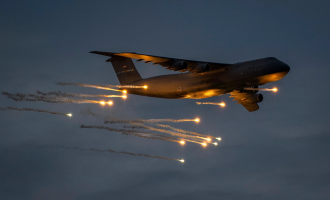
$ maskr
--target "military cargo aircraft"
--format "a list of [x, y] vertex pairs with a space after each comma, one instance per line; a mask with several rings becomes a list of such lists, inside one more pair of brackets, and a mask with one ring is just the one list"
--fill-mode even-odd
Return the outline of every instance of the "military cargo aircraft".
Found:
[[[134, 53], [118, 53], [93, 51], [89, 53], [92, 53], [111, 57], [105, 62], [111, 62], [121, 85], [127, 85], [144, 86], [148, 88], [144, 90], [133, 88], [125, 89], [127, 93], [132, 94], [153, 97], [173, 99], [199, 99], [222, 95], [229, 93], [234, 100], [241, 104], [250, 112], [255, 111], [259, 109], [258, 103], [263, 101], [263, 95], [258, 93], [258, 87], [267, 83], [277, 81], [283, 78], [289, 72], [290, 68], [288, 65], [273, 57], [270, 57], [232, 64], [218, 63], [199, 61], [156, 56]], [[160, 65], [170, 70], [181, 72], [179, 74], [165, 75], [142, 79], [139, 73], [136, 69], [132, 59], [137, 59], [137, 61], [142, 61], [156, 65]]]

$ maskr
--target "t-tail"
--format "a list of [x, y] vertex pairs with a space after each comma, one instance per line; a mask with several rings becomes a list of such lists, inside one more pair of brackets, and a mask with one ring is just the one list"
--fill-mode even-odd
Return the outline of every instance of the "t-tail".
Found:
[[105, 61], [107, 62], [111, 62], [121, 85], [128, 85], [134, 82], [138, 81], [142, 79], [139, 73], [136, 69], [134, 64], [131, 58], [126, 58], [121, 56], [115, 55], [116, 53], [107, 52], [93, 51], [89, 53], [92, 53], [107, 56], [112, 57]]

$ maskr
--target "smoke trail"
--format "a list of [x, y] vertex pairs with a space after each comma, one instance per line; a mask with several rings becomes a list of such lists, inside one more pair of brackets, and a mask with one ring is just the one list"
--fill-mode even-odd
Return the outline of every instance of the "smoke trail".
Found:
[[50, 103], [57, 101], [64, 101], [64, 98], [62, 97], [58, 98], [54, 97], [46, 97], [33, 94], [27, 94], [17, 93], [15, 94], [6, 92], [2, 92], [3, 95], [7, 96], [7, 97], [16, 101], [39, 101], [52, 102]]
[[52, 114], [59, 115], [63, 115], [70, 116], [70, 114], [66, 114], [62, 113], [53, 112], [45, 110], [36, 109], [28, 108], [19, 108], [11, 107], [1, 108], [0, 106], [0, 110], [2, 111], [11, 110], [24, 111], [28, 111], [39, 112]]
[[[171, 140], [175, 140], [176, 143], [177, 142], [179, 141], [176, 141], [176, 138], [168, 136], [166, 136], [150, 132], [145, 132], [139, 131], [133, 130], [135, 131], [122, 129], [116, 129], [118, 130], [125, 131], [123, 130], [127, 131], [132, 132], [130, 131], [137, 133], [142, 133], [151, 134], [160, 137], [166, 138]], [[89, 109], [84, 109], [86, 110], [81, 110], [81, 114], [85, 116], [88, 115], [90, 115], [98, 118], [102, 118], [102, 117], [93, 112]], [[147, 129], [146, 127], [142, 126], [135, 125], [133, 126], [123, 126], [123, 128], [140, 129]], [[105, 118], [110, 118], [115, 120], [115, 121], [119, 120], [113, 117], [108, 116]], [[128, 123], [133, 123], [130, 121], [125, 121]], [[98, 128], [100, 128], [99, 126]], [[101, 129], [103, 129], [102, 127]]]
[[[134, 130], [120, 129], [113, 128], [101, 126], [91, 126], [81, 125], [80, 128], [88, 128], [101, 129], [116, 132], [120, 133], [124, 135], [128, 135], [140, 137], [150, 139], [157, 139], [167, 141], [175, 142], [179, 143], [181, 141], [176, 140], [175, 138], [161, 135], [150, 132], [146, 132]], [[153, 136], [150, 136], [151, 135]]]
[[[130, 128], [134, 130], [135, 129], [143, 129], [152, 130], [147, 126], [145, 126], [141, 124], [141, 125], [136, 124], [135, 126], [134, 123], [130, 123], [134, 126], [123, 126], [123, 128]], [[174, 137], [161, 135], [162, 134], [150, 133], [156, 136], [170, 139], [174, 140], [178, 139]]]
[[97, 118], [102, 119], [100, 116], [95, 113], [92, 112], [90, 108], [85, 108], [87, 109], [82, 109], [80, 112], [81, 115], [86, 116], [90, 115]]
[[222, 103], [212, 102], [196, 102], [196, 104], [200, 105], [204, 104], [205, 105], [218, 105], [224, 107], [225, 105], [225, 103], [221, 102]]
[[93, 100], [81, 99], [72, 99], [64, 97], [53, 97], [31, 94], [23, 94], [19, 93], [13, 94], [6, 92], [2, 92], [2, 94], [7, 96], [7, 97], [16, 101], [28, 101], [35, 102], [39, 101], [51, 103], [73, 103], [82, 104], [86, 103], [91, 104], [98, 104], [102, 103], [104, 105], [107, 103], [111, 105], [112, 105], [112, 101], [108, 102], [102, 102]]
[[110, 90], [122, 92], [121, 90], [113, 89], [114, 88], [118, 88], [122, 89], [127, 88], [140, 88], [147, 89], [147, 86], [143, 86], [127, 85], [98, 85], [100, 84], [94, 85], [90, 84], [76, 83], [58, 82], [55, 84], [63, 86], [71, 85], [83, 87], [88, 87], [93, 88], [106, 90]]
[[115, 151], [111, 149], [102, 150], [94, 148], [90, 148], [74, 147], [69, 147], [61, 145], [56, 146], [54, 145], [29, 145], [30, 147], [43, 148], [62, 148], [72, 150], [89, 151], [99, 152], [101, 153], [106, 152], [118, 154], [122, 154], [136, 156], [142, 156], [150, 158], [155, 158], [167, 160], [171, 160], [183, 162], [185, 161], [182, 159], [173, 159], [159, 156], [144, 154], [139, 154], [123, 151]]
[[37, 90], [37, 93], [40, 95], [46, 96], [50, 96], [67, 97], [84, 97], [82, 98], [91, 97], [102, 97], [106, 98], [119, 97], [126, 97], [126, 95], [92, 95], [88, 94], [72, 93], [63, 93], [59, 91], [60, 92], [51, 92], [45, 93]]
[[141, 126], [123, 126], [123, 128], [127, 128], [136, 129], [147, 129], [145, 127]]
[[33, 94], [27, 94], [17, 93], [15, 94], [1, 91], [3, 92], [1, 93], [11, 99], [12, 99], [16, 101], [21, 101], [29, 97], [32, 98], [37, 98], [40, 96]]

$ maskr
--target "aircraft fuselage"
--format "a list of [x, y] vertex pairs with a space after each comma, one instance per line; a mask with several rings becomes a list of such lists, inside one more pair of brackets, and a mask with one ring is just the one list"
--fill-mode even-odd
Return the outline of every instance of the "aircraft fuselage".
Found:
[[129, 94], [133, 94], [153, 97], [175, 99], [189, 98], [190, 99], [199, 99], [222, 95], [230, 92], [236, 89], [240, 89], [246, 87], [250, 87], [263, 85], [267, 83], [279, 80], [285, 76], [291, 68], [286, 64], [273, 57], [260, 59], [233, 64], [221, 69], [213, 70], [203, 73], [185, 73], [159, 76], [143, 79], [132, 83], [131, 85], [135, 85], [140, 86], [147, 85], [148, 89], [126, 89]]

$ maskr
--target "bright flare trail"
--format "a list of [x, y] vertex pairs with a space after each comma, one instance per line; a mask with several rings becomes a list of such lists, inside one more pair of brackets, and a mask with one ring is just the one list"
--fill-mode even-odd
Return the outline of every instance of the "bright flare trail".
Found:
[[190, 131], [188, 131], [181, 129], [176, 128], [169, 125], [161, 124], [154, 124], [157, 126], [165, 128], [168, 128], [174, 131], [175, 131], [187, 134], [195, 135], [195, 137], [198, 137], [196, 138], [201, 139], [209, 141], [212, 139], [208, 138], [213, 136], [209, 136], [205, 135]]
[[244, 90], [251, 90], [266, 91], [271, 91], [276, 92], [279, 90], [275, 87], [271, 89], [267, 88], [244, 88]]
[[[175, 132], [163, 129], [156, 128], [139, 123], [130, 123], [133, 125], [144, 127], [146, 129], [160, 132], [169, 134], [173, 136], [181, 138], [185, 138], [185, 140], [191, 142], [195, 143], [202, 144], [202, 143], [199, 138], [198, 138], [195, 136], [187, 135], [180, 133]], [[182, 144], [180, 140], [179, 143], [181, 143]]]
[[183, 122], [193, 121], [198, 122], [201, 120], [198, 118], [194, 119], [177, 119], [179, 120], [171, 119], [145, 119], [129, 120], [112, 120], [106, 121], [103, 123], [108, 123], [112, 124], [119, 123], [149, 123], [166, 122], [172, 122], [176, 123]]
[[[175, 128], [171, 126], [163, 124], [153, 124], [156, 126], [173, 130], [173, 131], [158, 128], [145, 125], [141, 123], [147, 123], [151, 124], [155, 122], [162, 121], [178, 121], [182, 122], [187, 119], [180, 120], [166, 119], [147, 119], [127, 120], [123, 120], [115, 118], [110, 116], [102, 117], [94, 113], [89, 109], [81, 113], [84, 115], [91, 115], [100, 119], [111, 119], [108, 121], [104, 121], [105, 124], [132, 124], [129, 126], [125, 125], [122, 127], [126, 129], [114, 129], [109, 127], [97, 126], [81, 127], [84, 128], [92, 128], [105, 129], [110, 131], [119, 132], [126, 135], [133, 135], [138, 136], [142, 134], [144, 138], [145, 137], [157, 137], [148, 139], [166, 139], [175, 142], [179, 143], [182, 145], [187, 142], [191, 142], [203, 145], [209, 143], [216, 144], [211, 140], [214, 139], [221, 140], [221, 138], [208, 135], [205, 135], [190, 131]], [[167, 136], [150, 132], [144, 132], [135, 129], [145, 129], [159, 132], [164, 133], [172, 135], [171, 136]], [[197, 119], [188, 119], [191, 121], [195, 121]], [[86, 125], [81, 125], [84, 126]]]
[[88, 94], [72, 93], [63, 93], [59, 91], [60, 92], [50, 92], [46, 93], [39, 91], [37, 91], [37, 94], [44, 96], [50, 96], [67, 97], [80, 97], [84, 98], [89, 97], [97, 97], [110, 98], [117, 97], [126, 98], [126, 95], [92, 95]]
[[[182, 138], [184, 138], [185, 141], [200, 144], [204, 145], [203, 144], [205, 140], [208, 140], [209, 143], [211, 141], [207, 139], [212, 136], [204, 136], [204, 135], [192, 132], [189, 133], [197, 134], [200, 136], [189, 135], [182, 133], [175, 132], [164, 129], [154, 128], [156, 127], [147, 126], [141, 123], [139, 123], [134, 120], [128, 121], [130, 120], [125, 120], [125, 122], [123, 122], [123, 120], [113, 120], [111, 121], [104, 121], [104, 123], [108, 123], [112, 124], [117, 122], [118, 121], [120, 122], [118, 123], [129, 123], [133, 125], [134, 126], [128, 127], [134, 129], [138, 128], [142, 129], [146, 129], [163, 133], [169, 134], [175, 137]], [[180, 131], [188, 133], [188, 131], [185, 131], [180, 129], [176, 129], [176, 131], [182, 130]], [[170, 127], [170, 126], [158, 124], [162, 127]], [[177, 140], [174, 142], [178, 142], [182, 144], [182, 140]], [[175, 130], [174, 126], [173, 128], [172, 126], [171, 128]]]
[[223, 102], [219, 103], [215, 102], [196, 102], [196, 104], [201, 105], [218, 105], [222, 107], [225, 107], [225, 103]]
[[128, 85], [102, 85], [98, 84], [94, 85], [90, 84], [76, 83], [58, 82], [56, 83], [57, 85], [66, 86], [71, 85], [83, 87], [87, 87], [106, 90], [111, 90], [116, 91], [123, 92], [123, 91], [116, 89], [113, 88], [126, 89], [132, 88], [137, 89], [146, 89], [149, 87], [145, 85], [144, 86]]
[[36, 109], [30, 108], [19, 108], [11, 107], [1, 108], [0, 106], [0, 110], [2, 111], [11, 110], [22, 111], [26, 111], [39, 112], [52, 114], [59, 115], [63, 115], [70, 116], [71, 118], [72, 114], [71, 113], [67, 114], [63, 113], [53, 112], [45, 110]]

